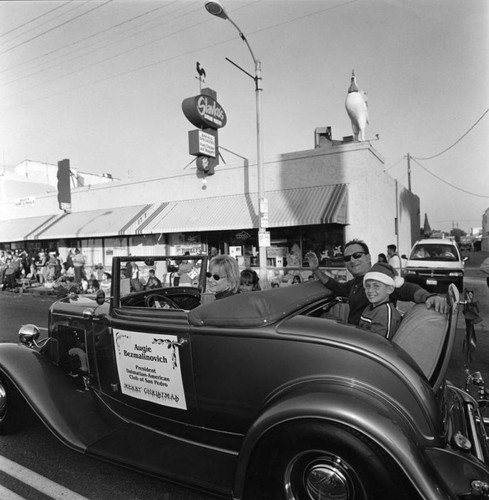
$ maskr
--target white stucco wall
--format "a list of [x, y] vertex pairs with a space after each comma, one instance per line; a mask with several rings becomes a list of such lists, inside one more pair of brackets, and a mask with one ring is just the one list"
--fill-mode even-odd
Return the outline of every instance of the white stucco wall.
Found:
[[[346, 239], [361, 238], [369, 244], [373, 256], [386, 251], [386, 244], [397, 243], [395, 231], [396, 203], [396, 181], [385, 172], [383, 159], [369, 142], [359, 143], [350, 142], [341, 145], [323, 144], [321, 148], [285, 154], [264, 160], [264, 179], [265, 191], [346, 183], [349, 187], [348, 224], [346, 228]], [[157, 178], [121, 181], [72, 189], [72, 212], [172, 201], [213, 197], [217, 196], [257, 192], [257, 163], [246, 164], [241, 162], [217, 166], [215, 175], [207, 178], [205, 185], [197, 178], [194, 164], [182, 171], [168, 171], [163, 175], [166, 167], [162, 166], [162, 176]], [[13, 200], [0, 202], [0, 220], [23, 218], [44, 215], [60, 214], [56, 193], [43, 193], [32, 197], [32, 204], [16, 204]], [[412, 219], [413, 209], [404, 208], [399, 215], [399, 253], [407, 253], [411, 246]], [[417, 219], [414, 223], [419, 229], [419, 198], [409, 193], [407, 198], [418, 207]], [[398, 185], [399, 196], [406, 191], [404, 186]]]

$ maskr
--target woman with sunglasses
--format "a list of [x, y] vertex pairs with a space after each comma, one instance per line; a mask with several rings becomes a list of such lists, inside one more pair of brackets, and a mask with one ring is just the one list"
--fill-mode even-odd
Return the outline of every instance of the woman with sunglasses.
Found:
[[[323, 273], [319, 268], [319, 261], [317, 255], [313, 252], [307, 252], [305, 256], [313, 273], [321, 283], [333, 292], [336, 296], [347, 297], [350, 308], [348, 318], [348, 323], [358, 325], [363, 311], [369, 304], [363, 284], [363, 277], [371, 268], [371, 258], [367, 244], [363, 241], [355, 239], [347, 243], [344, 248], [344, 259], [346, 267], [354, 279], [341, 283]], [[448, 306], [445, 298], [429, 292], [414, 283], [403, 282], [405, 283], [395, 290], [391, 296], [393, 300], [410, 301], [417, 303], [425, 303], [428, 308], [432, 308], [439, 312], [448, 313]]]
[[209, 272], [206, 273], [208, 280], [208, 291], [215, 294], [216, 300], [224, 298], [235, 294], [239, 292], [240, 278], [239, 268], [236, 260], [232, 257], [228, 255], [219, 255], [212, 258], [209, 265]]

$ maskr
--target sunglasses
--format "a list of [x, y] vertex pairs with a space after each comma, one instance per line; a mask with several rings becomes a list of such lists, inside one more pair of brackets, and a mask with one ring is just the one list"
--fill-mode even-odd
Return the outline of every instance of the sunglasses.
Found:
[[221, 278], [224, 279], [228, 277], [224, 276], [220, 276], [216, 274], [211, 274], [210, 272], [206, 272], [207, 279], [212, 277], [215, 281], [219, 281]]
[[351, 255], [344, 256], [344, 261], [346, 262], [350, 262], [352, 258], [356, 259], [356, 260], [360, 259], [364, 254], [365, 256], [365, 252], [357, 252]]

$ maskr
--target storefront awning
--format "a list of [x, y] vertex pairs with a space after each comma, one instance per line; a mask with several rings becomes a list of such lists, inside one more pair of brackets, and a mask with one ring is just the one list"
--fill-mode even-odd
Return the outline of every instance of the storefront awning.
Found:
[[62, 215], [53, 220], [52, 224], [46, 226], [40, 231], [35, 233], [34, 238], [39, 239], [85, 238], [90, 238], [121, 235], [128, 234], [135, 234], [133, 229], [138, 219], [144, 215], [151, 205], [139, 205], [137, 206], [123, 207], [94, 210], [72, 213]]
[[269, 227], [293, 226], [336, 223], [341, 224], [348, 224], [347, 215], [348, 202], [347, 198], [348, 188], [346, 184], [337, 184], [335, 185], [292, 189], [270, 193], [269, 200]]
[[[248, 194], [216, 197], [212, 198], [178, 201], [161, 204], [148, 220], [139, 226], [137, 233], [165, 233], [246, 229], [258, 227], [257, 199], [256, 193]], [[291, 189], [283, 191], [266, 192], [269, 208], [269, 220], [267, 227], [271, 228], [275, 227], [332, 223], [347, 224], [347, 196], [348, 190], [346, 184]]]
[[46, 216], [41, 216], [9, 220], [0, 221], [0, 242], [15, 242], [32, 239], [32, 234], [38, 229], [43, 227], [51, 221], [55, 219], [56, 215], [48, 215]]
[[[9, 242], [39, 239], [90, 238], [125, 235], [249, 229], [258, 227], [257, 206], [258, 202], [256, 193], [169, 202], [153, 205], [142, 205], [85, 211], [66, 214], [44, 216], [6, 221], [0, 221], [0, 241]], [[348, 186], [344, 184], [302, 188], [266, 192], [269, 208], [269, 217], [268, 228], [333, 223], [348, 224], [347, 203]]]

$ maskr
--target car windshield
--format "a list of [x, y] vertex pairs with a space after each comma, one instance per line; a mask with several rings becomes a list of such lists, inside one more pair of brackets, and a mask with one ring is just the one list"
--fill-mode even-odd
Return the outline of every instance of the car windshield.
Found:
[[129, 257], [121, 259], [120, 280], [121, 278], [120, 290], [121, 295], [146, 290], [171, 287], [193, 287], [198, 288], [202, 287], [202, 279], [205, 278], [205, 264], [203, 274], [201, 273], [203, 260], [203, 256], [192, 256], [168, 257], [152, 257], [137, 259]]
[[420, 260], [443, 261], [457, 261], [459, 260], [456, 248], [451, 244], [417, 244], [413, 249], [410, 256], [410, 260]]

